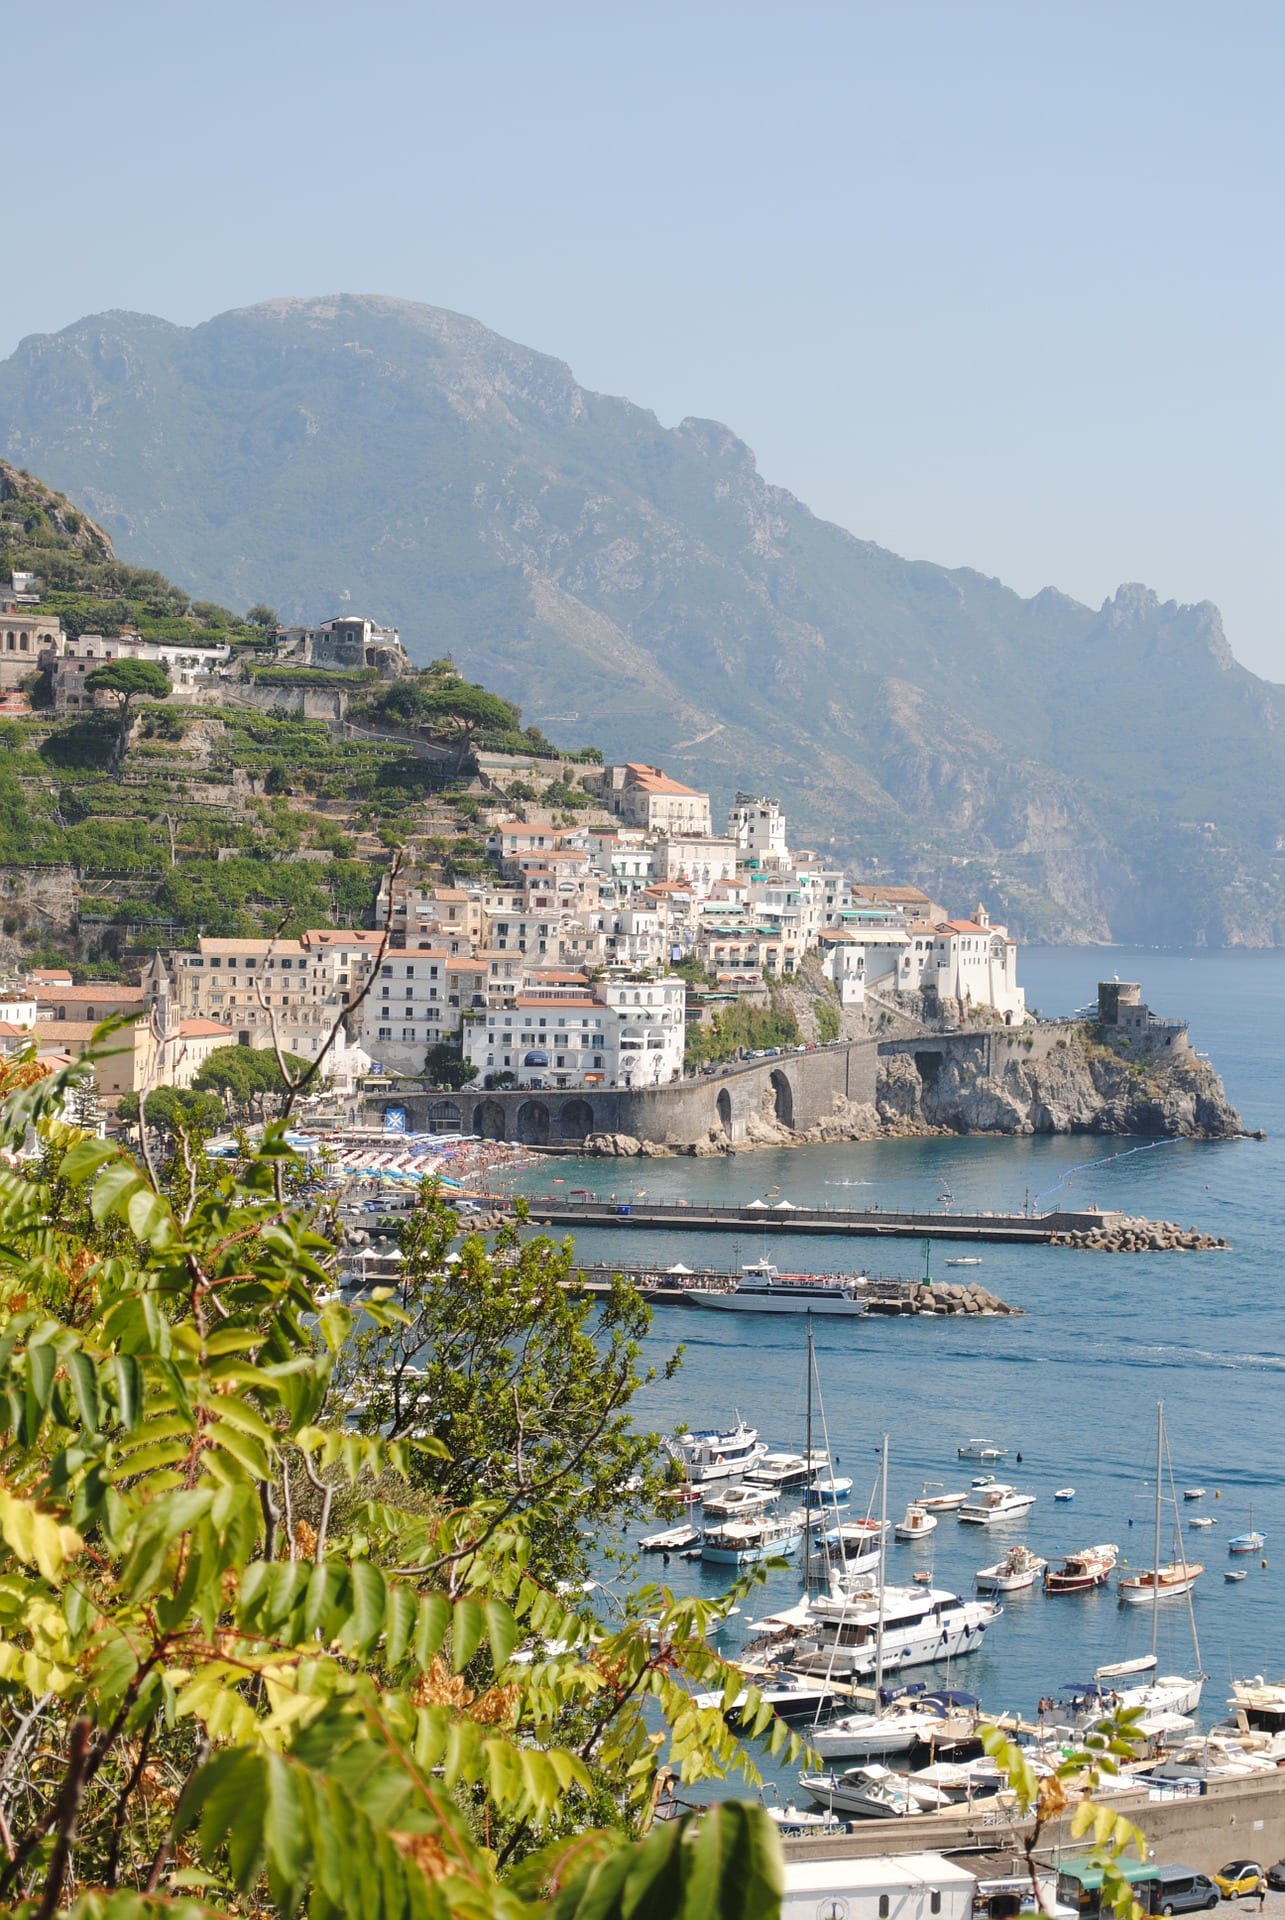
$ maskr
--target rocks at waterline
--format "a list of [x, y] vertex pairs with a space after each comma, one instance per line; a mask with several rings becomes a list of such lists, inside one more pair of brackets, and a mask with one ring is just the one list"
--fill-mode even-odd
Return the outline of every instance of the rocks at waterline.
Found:
[[1135, 1253], [1162, 1251], [1202, 1251], [1228, 1249], [1229, 1243], [1225, 1238], [1206, 1235], [1194, 1229], [1186, 1229], [1172, 1222], [1127, 1217], [1116, 1220], [1112, 1225], [1052, 1235], [1048, 1244], [1092, 1251]]

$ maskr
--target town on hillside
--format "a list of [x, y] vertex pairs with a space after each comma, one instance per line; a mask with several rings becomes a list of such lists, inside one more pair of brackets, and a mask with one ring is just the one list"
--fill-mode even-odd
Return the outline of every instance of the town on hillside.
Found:
[[[37, 965], [14, 973], [0, 1009], [0, 1044], [54, 1061], [75, 1057], [107, 1017], [132, 1017], [125, 1043], [95, 1065], [98, 1098], [109, 1116], [126, 1096], [192, 1086], [217, 1049], [275, 1049], [307, 1064], [323, 1057], [326, 1090], [342, 1098], [401, 1079], [449, 1087], [637, 1090], [666, 1086], [732, 1055], [840, 1038], [883, 1009], [950, 1021], [1025, 1022], [1014, 940], [981, 907], [959, 919], [917, 887], [854, 879], [813, 851], [791, 849], [779, 801], [753, 791], [739, 792], [716, 829], [710, 797], [648, 764], [563, 761], [475, 746], [467, 754], [477, 833], [485, 829], [482, 871], [455, 872], [447, 857], [387, 859], [364, 926], [320, 926], [250, 938], [206, 935], [138, 957], [134, 979], [73, 979], [71, 970]], [[272, 632], [273, 657], [287, 664], [274, 685], [237, 683], [229, 645], [203, 647], [124, 634], [65, 633], [29, 574], [17, 574], [0, 605], [0, 678], [10, 699], [24, 701], [33, 662], [44, 675], [56, 716], [119, 706], [119, 695], [92, 675], [122, 660], [154, 662], [170, 677], [163, 701], [185, 709], [236, 704], [246, 693], [290, 712], [302, 697], [289, 672], [398, 684], [414, 674], [397, 633], [357, 614]], [[802, 1028], [780, 996], [805, 983], [813, 1016]]]

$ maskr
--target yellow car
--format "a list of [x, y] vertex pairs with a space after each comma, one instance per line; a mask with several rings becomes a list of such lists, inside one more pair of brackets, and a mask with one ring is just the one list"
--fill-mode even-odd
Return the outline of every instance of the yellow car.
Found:
[[1229, 1863], [1221, 1868], [1213, 1877], [1222, 1897], [1228, 1900], [1253, 1894], [1257, 1891], [1263, 1872], [1261, 1865], [1253, 1860], [1240, 1859]]

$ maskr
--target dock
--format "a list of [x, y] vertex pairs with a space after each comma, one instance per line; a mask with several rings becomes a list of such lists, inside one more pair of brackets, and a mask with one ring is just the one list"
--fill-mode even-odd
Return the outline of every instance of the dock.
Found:
[[[1098, 1210], [1060, 1211], [1036, 1215], [993, 1213], [978, 1214], [905, 1212], [782, 1205], [702, 1205], [677, 1202], [574, 1199], [548, 1195], [527, 1195], [528, 1217], [532, 1225], [567, 1229], [606, 1228], [635, 1231], [733, 1232], [743, 1234], [787, 1234], [1032, 1245], [1050, 1244], [1064, 1237], [1114, 1232], [1123, 1216]], [[510, 1199], [497, 1200], [497, 1204], [511, 1205]]]
[[[892, 1276], [862, 1274], [857, 1281], [866, 1316], [955, 1315], [1011, 1316], [1022, 1312], [978, 1285]], [[605, 1296], [619, 1279], [643, 1292], [651, 1306], [682, 1306], [696, 1292], [733, 1292], [741, 1276], [737, 1271], [710, 1268], [663, 1270], [601, 1262], [574, 1265], [565, 1284], [575, 1291]], [[816, 1276], [839, 1280], [841, 1275]]]

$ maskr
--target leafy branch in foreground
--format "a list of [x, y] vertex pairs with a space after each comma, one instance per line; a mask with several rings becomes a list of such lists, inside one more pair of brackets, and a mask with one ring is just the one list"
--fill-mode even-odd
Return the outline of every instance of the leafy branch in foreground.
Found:
[[[744, 1803], [661, 1828], [652, 1824], [666, 1779], [699, 1781], [754, 1767], [723, 1718], [744, 1684], [706, 1639], [748, 1585], [713, 1603], [644, 1588], [610, 1627], [550, 1583], [536, 1543], [562, 1520], [560, 1478], [530, 1481], [524, 1505], [501, 1483], [464, 1487], [453, 1474], [451, 1419], [357, 1431], [335, 1386], [357, 1322], [330, 1294], [335, 1251], [313, 1216], [282, 1196], [281, 1170], [298, 1165], [277, 1126], [233, 1169], [203, 1167], [163, 1185], [117, 1146], [89, 1137], [62, 1118], [78, 1070], [40, 1077], [17, 1069], [0, 1113], [0, 1144], [19, 1155], [34, 1131], [37, 1155], [0, 1169], [0, 1902], [33, 1917], [220, 1913], [343, 1916], [611, 1917], [640, 1909], [751, 1920], [777, 1912], [780, 1874], [774, 1831], [762, 1811]], [[366, 1302], [361, 1320], [383, 1338], [412, 1323], [413, 1300]], [[746, 1711], [772, 1751], [792, 1754], [798, 1745], [753, 1693]], [[478, 1410], [464, 1404], [460, 1430], [475, 1447]]]

